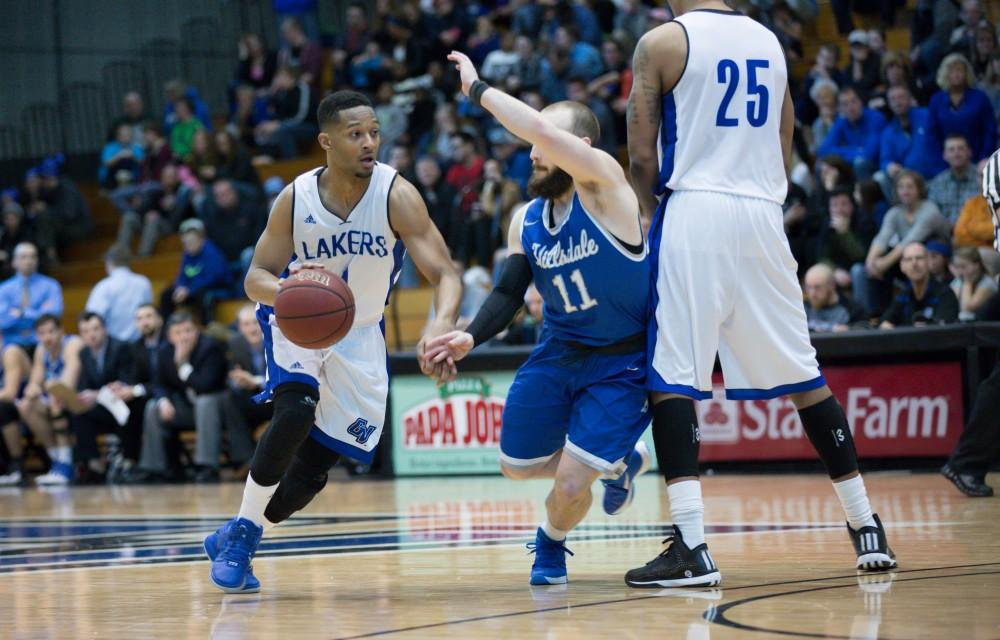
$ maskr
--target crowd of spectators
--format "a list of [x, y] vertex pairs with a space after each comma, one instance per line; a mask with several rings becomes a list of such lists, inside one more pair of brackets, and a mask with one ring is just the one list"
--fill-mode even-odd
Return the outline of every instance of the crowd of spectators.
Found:
[[[56, 157], [47, 158], [0, 195], [0, 267], [10, 279], [0, 285], [4, 375], [0, 398], [9, 469], [0, 484], [22, 482], [20, 421], [50, 467], [39, 482], [55, 484], [76, 480], [219, 479], [220, 453], [235, 467], [244, 466], [253, 450], [253, 429], [267, 419], [267, 408], [252, 402], [264, 375], [263, 338], [250, 307], [242, 309], [228, 340], [211, 337], [202, 329], [212, 321], [215, 300], [242, 296], [242, 279], [281, 179], [260, 180], [256, 166], [315, 152], [315, 109], [322, 95], [334, 88], [352, 87], [371, 95], [381, 126], [380, 158], [417, 186], [457, 263], [466, 270], [462, 318], [471, 319], [499, 271], [510, 214], [529, 197], [530, 149], [462, 96], [445, 55], [453, 48], [467, 51], [485, 79], [537, 108], [566, 98], [587, 104], [599, 118], [601, 148], [625, 161], [625, 111], [632, 80], [630, 59], [638, 37], [672, 17], [662, 4], [635, 0], [515, 0], [469, 4], [447, 0], [382, 0], [346, 6], [342, 31], [322, 40], [309, 1], [281, 18], [276, 49], [262, 33], [243, 34], [226, 104], [206, 104], [195, 87], [174, 79], [163, 88], [166, 107], [154, 115], [136, 91], [123, 96], [93, 178], [121, 216], [115, 247], [106, 256], [107, 277], [93, 291], [74, 337], [63, 332], [61, 286], [43, 274], [58, 266], [63, 249], [94, 231], [87, 203]], [[970, 321], [996, 291], [1000, 257], [988, 249], [994, 239], [990, 214], [979, 187], [984, 159], [996, 148], [1000, 98], [1000, 46], [978, 0], [920, 0], [911, 20], [910, 50], [895, 50], [886, 36], [901, 3], [833, 3], [841, 40], [820, 45], [811, 64], [804, 58], [803, 29], [819, 12], [814, 0], [734, 3], [775, 32], [793, 70], [791, 88], [796, 117], [793, 170], [783, 221], [802, 278], [806, 313], [813, 332]], [[179, 233], [183, 252], [176, 277], [155, 299], [149, 281], [129, 270], [130, 255], [153, 256], [162, 238]], [[542, 320], [541, 298], [530, 288], [520, 317], [493, 344], [529, 344], [537, 340]], [[851, 10], [876, 13], [883, 29], [855, 29]], [[404, 265], [399, 286], [421, 284], [413, 262]], [[96, 436], [112, 433], [110, 456], [97, 454]], [[176, 434], [195, 430], [195, 450], [186, 452]]]

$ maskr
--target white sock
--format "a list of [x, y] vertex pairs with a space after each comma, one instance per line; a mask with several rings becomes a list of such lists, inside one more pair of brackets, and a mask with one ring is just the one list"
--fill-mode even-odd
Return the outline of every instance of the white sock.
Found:
[[258, 484], [252, 477], [252, 475], [248, 475], [244, 491], [242, 503], [238, 517], [247, 519], [259, 526], [264, 527], [267, 521], [263, 514], [278, 485], [277, 483], [271, 486], [266, 487]]
[[59, 462], [68, 464], [72, 464], [72, 449], [68, 446], [57, 446], [47, 449], [47, 453], [53, 462]]
[[858, 476], [842, 482], [833, 483], [833, 487], [842, 505], [851, 528], [855, 530], [868, 526], [876, 526], [871, 507], [862, 477]]
[[672, 522], [680, 529], [685, 545], [692, 549], [705, 542], [704, 529], [704, 504], [701, 491], [700, 481], [690, 480], [667, 485], [667, 489]]
[[546, 518], [546, 520], [541, 527], [546, 536], [555, 541], [562, 541], [566, 539], [568, 531], [561, 530], [556, 528]]

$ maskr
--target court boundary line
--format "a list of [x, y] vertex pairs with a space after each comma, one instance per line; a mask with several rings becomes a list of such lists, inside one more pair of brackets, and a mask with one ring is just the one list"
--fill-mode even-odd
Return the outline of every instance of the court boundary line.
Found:
[[[660, 598], [665, 596], [657, 595], [647, 595], [628, 598], [621, 598], [544, 608], [478, 616], [434, 623], [404, 627], [348, 636], [338, 636], [332, 640], [357, 640], [456, 625], [537, 614], [576, 608], [585, 608], [635, 602]], [[724, 591], [731, 591], [836, 580], [852, 578], [856, 579], [859, 574], [855, 574], [746, 585], [731, 587], [720, 587]], [[965, 565], [902, 570], [895, 572], [905, 574], [1000, 565], [1000, 561]], [[915, 578], [897, 580], [900, 582], [913, 581], [918, 578], [923, 579], [958, 577], [965, 575], [985, 575], [1000, 574], [1000, 570], [988, 572], [980, 572], [950, 576], [919, 576]], [[857, 582], [846, 585], [825, 585], [824, 589], [857, 587]], [[820, 589], [821, 588], [786, 592], [786, 594], [803, 593]], [[832, 638], [850, 638], [842, 636], [832, 636], [820, 635], [805, 637]], [[717, 611], [726, 605], [718, 605]], [[757, 600], [765, 596], [756, 596]]]

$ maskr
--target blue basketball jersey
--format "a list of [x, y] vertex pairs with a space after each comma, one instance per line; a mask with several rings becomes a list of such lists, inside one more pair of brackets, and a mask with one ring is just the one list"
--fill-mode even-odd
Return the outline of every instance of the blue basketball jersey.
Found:
[[70, 337], [64, 335], [59, 351], [58, 356], [54, 358], [49, 354], [41, 344], [37, 345], [39, 349], [43, 349], [44, 353], [44, 357], [43, 361], [46, 381], [58, 379], [61, 375], [65, 367], [64, 354], [66, 344]]
[[544, 334], [558, 339], [572, 341], [600, 347], [646, 331], [650, 272], [645, 246], [639, 254], [630, 251], [589, 213], [574, 193], [570, 212], [558, 227], [552, 228], [551, 201], [537, 198], [527, 205], [521, 231], [521, 242], [532, 268], [535, 284], [544, 302]]

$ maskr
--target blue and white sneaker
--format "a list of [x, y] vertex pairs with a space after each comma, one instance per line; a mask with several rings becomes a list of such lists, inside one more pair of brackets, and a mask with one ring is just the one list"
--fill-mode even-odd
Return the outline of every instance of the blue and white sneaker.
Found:
[[214, 584], [227, 593], [242, 593], [246, 584], [252, 560], [261, 539], [263, 528], [244, 518], [235, 518], [223, 526], [217, 539], [221, 546], [217, 546], [217, 556], [212, 562], [210, 577]]
[[530, 585], [544, 585], [563, 584], [567, 583], [567, 576], [565, 554], [575, 555], [565, 547], [565, 541], [555, 541], [549, 538], [539, 526], [536, 535], [536, 542], [527, 544], [530, 553], [535, 553], [535, 558], [531, 572]]
[[628, 458], [626, 470], [615, 480], [606, 479], [601, 481], [605, 488], [603, 500], [603, 510], [610, 515], [617, 515], [623, 512], [632, 503], [635, 493], [635, 479], [646, 471], [651, 466], [651, 457], [645, 442], [639, 441]]
[[[215, 532], [206, 537], [204, 541], [204, 548], [206, 553], [210, 560], [214, 561], [218, 555], [226, 526], [227, 525], [223, 525]], [[260, 583], [253, 573], [252, 563], [248, 569], [245, 583], [243, 589], [238, 593], [257, 593], [260, 589]]]

